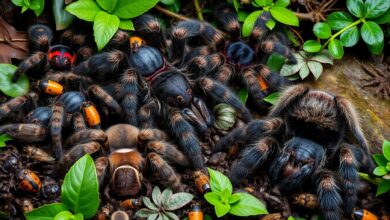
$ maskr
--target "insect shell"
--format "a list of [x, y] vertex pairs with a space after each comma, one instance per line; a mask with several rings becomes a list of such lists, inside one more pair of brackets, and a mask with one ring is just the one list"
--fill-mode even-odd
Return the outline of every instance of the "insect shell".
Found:
[[211, 189], [209, 182], [209, 177], [203, 173], [203, 172], [199, 170], [200, 171], [195, 171], [194, 174], [195, 184], [198, 191], [202, 194], [209, 192]]
[[60, 84], [54, 81], [50, 80], [42, 80], [38, 81], [38, 86], [41, 91], [47, 94], [52, 95], [61, 95], [64, 91], [64, 87]]
[[41, 190], [42, 184], [37, 174], [34, 172], [28, 169], [21, 169], [18, 175], [18, 179], [20, 183], [20, 187], [23, 191], [35, 193]]
[[365, 209], [355, 209], [352, 214], [352, 219], [357, 220], [377, 220], [379, 219], [376, 215]]
[[191, 205], [190, 212], [188, 214], [188, 220], [201, 220], [205, 219], [203, 217], [203, 212], [199, 203], [195, 203]]
[[87, 123], [88, 124], [90, 128], [96, 128], [96, 129], [100, 128], [101, 121], [100, 116], [95, 106], [90, 102], [83, 102], [82, 105], [82, 110]]
[[233, 108], [229, 105], [222, 103], [217, 105], [213, 108], [215, 115], [216, 119], [213, 125], [216, 129], [226, 131], [233, 127], [235, 123], [236, 115], [235, 109]]

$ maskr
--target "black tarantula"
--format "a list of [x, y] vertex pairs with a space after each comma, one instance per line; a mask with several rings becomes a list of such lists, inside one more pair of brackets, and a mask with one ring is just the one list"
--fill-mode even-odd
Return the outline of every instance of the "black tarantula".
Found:
[[[311, 186], [310, 182], [315, 184], [316, 188], [312, 189], [319, 197], [319, 205], [325, 220], [340, 219], [342, 213], [350, 215], [357, 201], [357, 194], [358, 168], [372, 170], [374, 166], [369, 154], [367, 141], [360, 127], [357, 114], [351, 104], [343, 98], [320, 90], [312, 90], [299, 85], [288, 88], [281, 96], [280, 99], [270, 112], [268, 119], [253, 121], [244, 127], [234, 130], [217, 144], [214, 151], [219, 151], [233, 144], [248, 146], [241, 154], [239, 159], [233, 163], [229, 178], [236, 185], [260, 168], [265, 168], [266, 162], [270, 163], [268, 172], [275, 184], [279, 185], [281, 191], [290, 195]], [[347, 143], [347, 134], [351, 134], [356, 140], [356, 146]]]
[[159, 23], [156, 18], [149, 15], [145, 15], [138, 18], [135, 23], [137, 31], [137, 35], [144, 37], [146, 43], [152, 46], [146, 46], [142, 45], [138, 47], [132, 48], [132, 53], [129, 57], [130, 64], [150, 85], [153, 95], [159, 100], [161, 105], [156, 105], [156, 102], [150, 102], [141, 107], [139, 111], [139, 120], [142, 126], [151, 126], [152, 122], [160, 116], [169, 129], [174, 138], [178, 140], [180, 146], [185, 154], [191, 161], [193, 165], [196, 169], [203, 169], [204, 167], [201, 155], [199, 140], [192, 126], [194, 126], [197, 132], [203, 137], [209, 137], [209, 128], [213, 123], [213, 115], [209, 110], [214, 105], [220, 103], [225, 103], [231, 105], [239, 113], [245, 122], [249, 122], [251, 118], [249, 111], [231, 91], [221, 83], [207, 77], [201, 77], [191, 80], [187, 76], [184, 68], [179, 69], [175, 67], [187, 54], [186, 49], [187, 39], [193, 37], [196, 29], [203, 27], [204, 31], [212, 35], [217, 35], [214, 29], [195, 20], [180, 22], [172, 28], [171, 35], [172, 47], [166, 47], [166, 42]]

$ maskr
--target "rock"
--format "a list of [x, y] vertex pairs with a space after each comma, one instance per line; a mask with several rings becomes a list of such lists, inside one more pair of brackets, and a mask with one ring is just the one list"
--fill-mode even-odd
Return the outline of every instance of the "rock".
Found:
[[363, 79], [367, 79], [369, 77], [354, 58], [346, 55], [341, 61], [335, 61], [334, 66], [330, 67], [328, 65], [324, 66], [324, 72], [318, 81], [306, 82], [305, 84], [312, 88], [323, 89], [344, 97], [351, 101], [359, 114], [361, 121], [361, 125], [371, 148], [371, 153], [380, 153], [382, 144], [384, 139], [390, 140], [390, 102], [375, 96], [374, 93], [375, 88], [363, 88]]

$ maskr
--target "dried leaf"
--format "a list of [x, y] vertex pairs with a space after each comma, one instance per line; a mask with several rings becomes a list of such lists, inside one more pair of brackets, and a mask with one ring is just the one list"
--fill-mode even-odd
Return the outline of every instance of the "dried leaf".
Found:
[[14, 27], [9, 24], [0, 16], [0, 63], [12, 63], [12, 58], [21, 59], [26, 58], [28, 51], [28, 38], [26, 32], [17, 31]]

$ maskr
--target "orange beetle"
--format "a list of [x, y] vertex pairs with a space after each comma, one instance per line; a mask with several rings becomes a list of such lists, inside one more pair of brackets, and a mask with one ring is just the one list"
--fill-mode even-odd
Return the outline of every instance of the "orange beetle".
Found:
[[201, 220], [205, 219], [203, 217], [203, 210], [202, 212], [201, 207], [199, 203], [195, 203], [191, 205], [190, 212], [188, 214], [188, 220]]
[[139, 207], [143, 204], [142, 203], [140, 199], [125, 199], [127, 200], [123, 200], [120, 204], [120, 207], [126, 209], [134, 209]]
[[62, 85], [54, 81], [50, 80], [42, 80], [37, 82], [39, 87], [44, 93], [52, 95], [60, 95], [63, 93], [64, 89]]
[[90, 102], [83, 102], [82, 106], [82, 110], [87, 123], [89, 126], [90, 127], [95, 128], [99, 128], [100, 126], [101, 121], [100, 116], [97, 110], [94, 105]]
[[142, 46], [146, 45], [145, 41], [141, 38], [136, 36], [133, 36], [129, 38], [130, 44], [131, 49], [133, 50], [141, 46]]
[[41, 189], [42, 185], [42, 184], [37, 174], [34, 172], [28, 169], [23, 169], [19, 172], [18, 177], [20, 184], [20, 188], [25, 191], [28, 192], [36, 193], [37, 192]]
[[379, 219], [376, 215], [365, 209], [354, 209], [353, 213], [352, 214], [352, 219], [357, 220], [377, 220]]
[[203, 194], [209, 192], [211, 190], [209, 182], [209, 177], [202, 172], [202, 171], [199, 170], [194, 172], [195, 184], [198, 191]]

